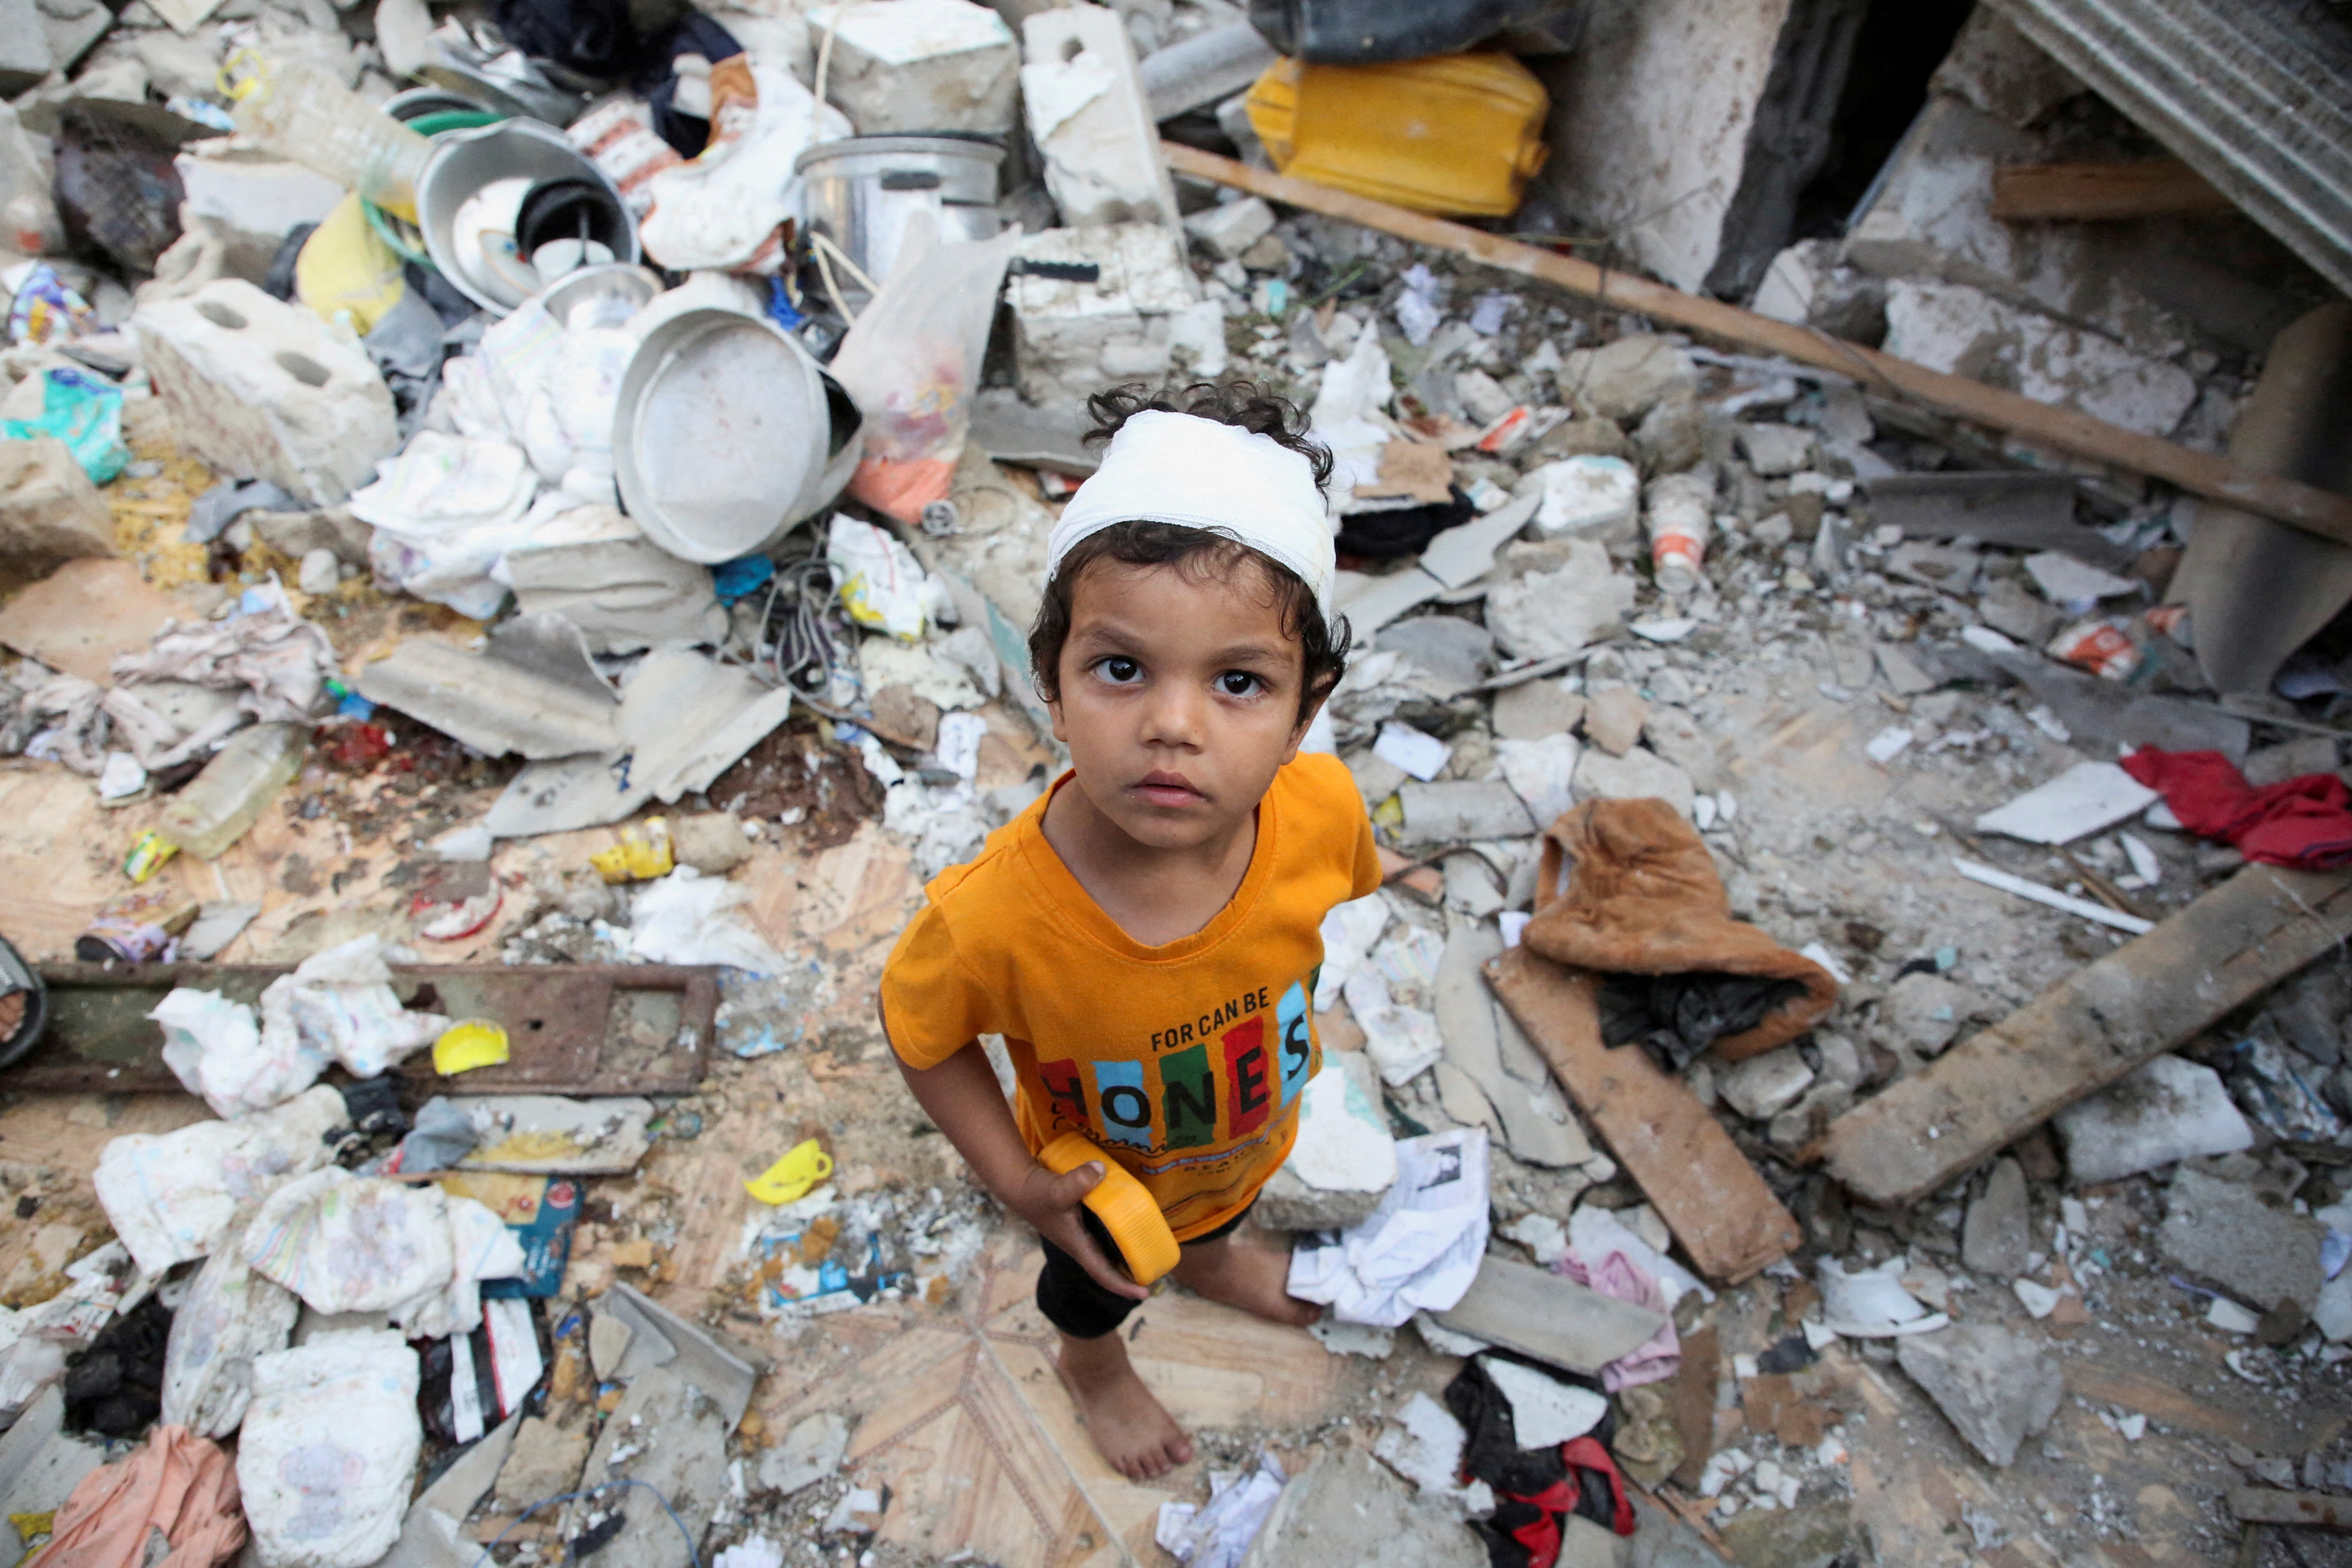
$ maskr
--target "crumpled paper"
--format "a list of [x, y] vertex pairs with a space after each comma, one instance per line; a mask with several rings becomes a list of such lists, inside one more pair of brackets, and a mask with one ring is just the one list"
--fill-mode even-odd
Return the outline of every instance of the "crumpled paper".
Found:
[[1340, 1321], [1395, 1327], [1421, 1310], [1442, 1312], [1455, 1306], [1473, 1282], [1484, 1255], [1488, 1234], [1489, 1149], [1486, 1131], [1470, 1127], [1398, 1142], [1398, 1178], [1370, 1215], [1355, 1227], [1294, 1248], [1287, 1282], [1287, 1293], [1299, 1300], [1329, 1304]]

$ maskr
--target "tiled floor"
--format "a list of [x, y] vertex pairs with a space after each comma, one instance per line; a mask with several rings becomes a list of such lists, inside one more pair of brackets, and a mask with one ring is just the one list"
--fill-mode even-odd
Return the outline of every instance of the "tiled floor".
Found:
[[[984, 1258], [958, 1312], [912, 1320], [895, 1336], [807, 1384], [767, 1416], [777, 1430], [805, 1413], [826, 1408], [862, 1408], [847, 1466], [865, 1484], [887, 1484], [892, 1495], [880, 1538], [942, 1557], [961, 1549], [1003, 1568], [1062, 1568], [1164, 1562], [1150, 1538], [1160, 1502], [1198, 1500], [1201, 1460], [1152, 1484], [1130, 1483], [1097, 1456], [1052, 1363], [1054, 1336], [1031, 1300], [1039, 1257], [1034, 1247], [1007, 1239]], [[1181, 1294], [1164, 1292], [1139, 1310], [1124, 1330], [1139, 1372], [1187, 1430], [1313, 1425], [1338, 1407], [1344, 1382], [1337, 1363], [1311, 1336]]]

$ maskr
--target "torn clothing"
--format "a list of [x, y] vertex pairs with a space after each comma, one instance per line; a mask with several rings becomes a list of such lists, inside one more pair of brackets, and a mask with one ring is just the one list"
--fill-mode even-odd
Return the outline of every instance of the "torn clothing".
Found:
[[2314, 773], [2257, 789], [2223, 753], [2213, 751], [2168, 752], [2146, 747], [2120, 759], [2120, 764], [2136, 781], [2158, 791], [2188, 832], [2229, 843], [2250, 861], [2314, 870], [2336, 868], [2352, 863], [2352, 789], [2336, 774]]
[[1591, 799], [1571, 809], [1549, 826], [1542, 840], [1534, 912], [1521, 941], [1533, 952], [1557, 963], [1607, 976], [1743, 977], [1775, 988], [1752, 1022], [1734, 1012], [1727, 997], [1693, 998], [1669, 991], [1670, 1017], [1689, 1007], [1692, 1026], [1703, 1031], [1706, 1013], [1719, 1017], [1724, 1028], [1709, 1037], [1715, 1056], [1736, 1062], [1781, 1045], [1816, 1026], [1836, 1005], [1838, 984], [1822, 966], [1783, 947], [1755, 925], [1735, 919], [1711, 856], [1696, 832], [1665, 802], [1654, 799]]
[[1639, 1042], [1665, 1071], [1679, 1072], [1722, 1037], [1741, 1035], [1757, 1027], [1775, 1009], [1803, 995], [1803, 985], [1793, 980], [1705, 972], [1663, 974], [1612, 974], [1606, 978], [1598, 994], [1603, 1042], [1611, 1047]]

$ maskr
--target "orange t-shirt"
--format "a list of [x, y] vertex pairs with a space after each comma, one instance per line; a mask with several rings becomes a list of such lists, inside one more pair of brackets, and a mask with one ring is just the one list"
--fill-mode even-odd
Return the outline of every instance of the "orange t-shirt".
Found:
[[1138, 943], [1093, 901], [1045, 839], [1041, 826], [1051, 792], [991, 837], [976, 860], [944, 871], [928, 886], [929, 903], [901, 935], [881, 977], [885, 1020], [895, 1050], [913, 1068], [932, 1068], [985, 1033], [1003, 1035], [1017, 1074], [1016, 1120], [1033, 1153], [1066, 1130], [1082, 1131], [1147, 1186], [1181, 1241], [1208, 1232], [1240, 1214], [1286, 1156], [1296, 1136], [1297, 1095], [1320, 1065], [1312, 1012], [1322, 919], [1336, 904], [1373, 892], [1381, 880], [1370, 823], [1350, 773], [1335, 756], [1307, 753], [1281, 768], [1260, 805], [1251, 865], [1229, 904], [1195, 934], [1156, 947]]

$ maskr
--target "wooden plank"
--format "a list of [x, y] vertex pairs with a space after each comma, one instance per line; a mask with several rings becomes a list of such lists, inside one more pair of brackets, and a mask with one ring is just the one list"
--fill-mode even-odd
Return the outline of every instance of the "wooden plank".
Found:
[[1460, 225], [1163, 141], [1162, 152], [1174, 171], [1459, 254], [1668, 324], [1843, 374], [1885, 396], [1908, 398], [1953, 417], [2014, 432], [2042, 446], [2166, 480], [2182, 489], [2272, 518], [2338, 542], [2352, 543], [2352, 498], [2239, 467], [2221, 455], [2203, 453], [1963, 377], [1934, 371], [1812, 329], [1777, 321], [1639, 277]]
[[2184, 162], [2170, 157], [2117, 162], [2084, 162], [2007, 165], [1994, 168], [1990, 216], [2002, 221], [2043, 220], [2102, 221], [2162, 216], [2225, 214], [2235, 210], [2233, 203]]
[[2242, 1523], [2314, 1526], [2336, 1530], [2352, 1530], [2352, 1498], [2318, 1493], [2297, 1492], [2262, 1488], [2232, 1488], [2228, 1498], [2232, 1516]]
[[2352, 935], [2352, 874], [2301, 872], [2253, 864], [2136, 939], [2058, 983], [2028, 1005], [1835, 1121], [1805, 1156], [1825, 1158], [1830, 1173], [1864, 1200], [1879, 1205], [1906, 1203], [1936, 1191], [2054, 1114], [2186, 1039]]
[[1663, 1072], [1638, 1046], [1610, 1049], [1601, 1043], [1594, 975], [1554, 963], [1522, 947], [1514, 947], [1487, 965], [1485, 971], [1506, 1006], [1543, 1055], [1579, 1109], [1591, 1121], [1617, 1161], [1631, 1173], [1702, 1274], [1724, 1283], [1742, 1282], [1794, 1249], [1801, 1238], [1797, 1224], [1718, 1123], [1679, 1079]]
[[1593, 1373], [1646, 1342], [1666, 1321], [1664, 1315], [1635, 1304], [1611, 1298], [1541, 1268], [1489, 1255], [1482, 1263], [1468, 1290], [1452, 1310], [1433, 1315], [1442, 1326], [1577, 1373]]

